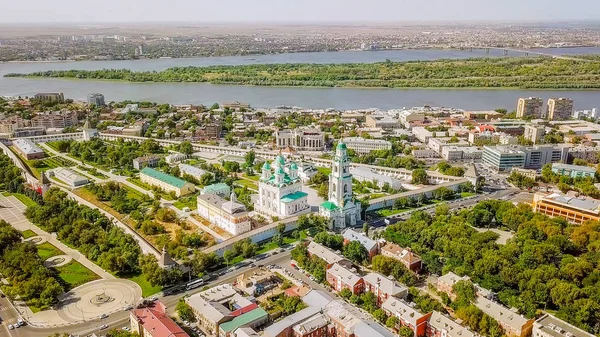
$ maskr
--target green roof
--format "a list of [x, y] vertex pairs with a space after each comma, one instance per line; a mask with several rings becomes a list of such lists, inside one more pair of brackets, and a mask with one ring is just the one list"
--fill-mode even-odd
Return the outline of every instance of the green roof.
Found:
[[159, 171], [148, 167], [143, 168], [140, 172], [146, 175], [159, 180], [172, 186], [174, 186], [180, 188], [184, 187], [186, 183], [187, 182], [183, 180], [176, 177]]
[[264, 309], [260, 308], [256, 308], [256, 309], [236, 317], [232, 320], [219, 325], [220, 330], [222, 330], [226, 333], [231, 332], [240, 327], [242, 327], [256, 321], [264, 319], [268, 317], [268, 313]]
[[333, 203], [329, 201], [328, 201], [321, 203], [321, 207], [322, 207], [328, 210], [332, 211], [338, 209], [339, 207]]
[[285, 172], [283, 168], [282, 167], [278, 167], [276, 171], [276, 174], [285, 174]]
[[230, 188], [229, 185], [228, 185], [224, 183], [218, 183], [210, 185], [209, 185], [203, 188], [204, 193], [215, 193], [225, 191], [229, 192]]
[[290, 169], [295, 170], [299, 169], [298, 168], [297, 164], [294, 162], [292, 162], [290, 166]]
[[270, 170], [271, 168], [270, 164], [266, 161], [265, 161], [262, 167], [262, 169], [266, 170]]
[[308, 194], [304, 192], [300, 191], [298, 191], [296, 192], [291, 194], [285, 195], [286, 196], [282, 197], [281, 202], [287, 203], [307, 196]]
[[341, 142], [339, 142], [337, 146], [337, 149], [346, 149], [347, 147], [345, 143]]

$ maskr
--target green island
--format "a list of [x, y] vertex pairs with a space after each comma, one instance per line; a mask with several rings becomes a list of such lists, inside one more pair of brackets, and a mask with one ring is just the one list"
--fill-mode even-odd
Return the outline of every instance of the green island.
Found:
[[594, 56], [566, 59], [543, 57], [476, 58], [452, 60], [393, 62], [388, 60], [379, 63], [341, 64], [274, 64], [196, 67], [175, 67], [160, 71], [144, 71], [138, 72], [125, 69], [79, 70], [59, 70], [35, 72], [27, 74], [13, 73], [4, 75], [5, 77], [56, 78], [102, 80], [138, 82], [204, 82], [216, 84], [269, 86], [353, 87], [376, 88], [510, 88], [533, 89], [600, 89], [600, 57]]

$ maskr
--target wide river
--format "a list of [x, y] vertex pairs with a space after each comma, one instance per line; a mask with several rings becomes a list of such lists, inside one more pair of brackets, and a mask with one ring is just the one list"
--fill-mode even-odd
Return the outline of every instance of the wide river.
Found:
[[[600, 108], [600, 91], [570, 91], [443, 89], [374, 89], [248, 86], [232, 85], [216, 85], [205, 83], [138, 83], [50, 79], [25, 79], [0, 77], [0, 96], [31, 96], [38, 92], [63, 92], [66, 97], [84, 100], [89, 93], [103, 93], [108, 101], [141, 100], [178, 104], [202, 104], [211, 105], [216, 102], [235, 101], [247, 102], [256, 107], [271, 107], [280, 105], [299, 106], [307, 108], [330, 108], [347, 109], [375, 107], [385, 109], [428, 105], [472, 109], [494, 109], [498, 108], [515, 109], [518, 97], [537, 96], [546, 99], [550, 97], [569, 97], [574, 99], [576, 109]], [[381, 62], [387, 59], [394, 61], [452, 59], [474, 57], [502, 57], [502, 51], [492, 49], [488, 55], [482, 50], [467, 51], [449, 50], [398, 50], [360, 52], [356, 51], [282, 54], [270, 55], [196, 58], [182, 59], [162, 59], [123, 61], [42, 62], [38, 63], [0, 63], [0, 76], [9, 73], [25, 73], [47, 70], [74, 69], [102, 69], [161, 70], [172, 67], [185, 66], [232, 65], [281, 63], [356, 63]], [[600, 48], [566, 48], [562, 49], [538, 49], [533, 51], [559, 55], [600, 54]], [[508, 56], [523, 55], [511, 52]]]

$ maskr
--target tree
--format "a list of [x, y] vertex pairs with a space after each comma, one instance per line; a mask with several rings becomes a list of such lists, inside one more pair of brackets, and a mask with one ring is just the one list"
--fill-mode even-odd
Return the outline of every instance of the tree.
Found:
[[204, 173], [200, 178], [200, 184], [204, 186], [210, 185], [213, 181], [213, 177], [212, 173], [206, 172], [208, 173]]
[[385, 323], [387, 327], [391, 329], [395, 329], [399, 323], [400, 322], [398, 318], [396, 316], [392, 315], [388, 317]]
[[339, 295], [346, 300], [349, 300], [352, 295], [352, 293], [349, 289], [345, 288], [340, 291]]
[[382, 323], [385, 323], [387, 319], [387, 316], [384, 310], [380, 308], [378, 309], [376, 309], [373, 313], [374, 318], [378, 321]]
[[226, 250], [223, 254], [223, 258], [225, 261], [227, 265], [237, 256], [236, 252], [232, 250]]
[[364, 232], [367, 237], [369, 234], [369, 227], [368, 223], [365, 222], [363, 225], [363, 234]]
[[414, 337], [415, 334], [412, 329], [406, 326], [402, 326], [398, 331], [398, 335], [401, 337]]
[[284, 241], [282, 236], [280, 235], [282, 234], [276, 234], [272, 237], [271, 241], [279, 247], [283, 245]]
[[162, 208], [158, 209], [155, 216], [157, 220], [164, 222], [170, 223], [174, 222], [177, 217], [176, 216], [176, 212], [171, 209], [165, 208]]
[[428, 184], [428, 179], [427, 172], [423, 169], [416, 169], [412, 171], [412, 178], [411, 183], [414, 184], [418, 184], [423, 185]]
[[247, 152], [244, 157], [245, 159], [245, 166], [248, 167], [252, 167], [254, 163], [256, 156], [255, 152], [252, 150], [248, 152]]
[[195, 322], [196, 318], [192, 309], [185, 301], [184, 299], [180, 299], [178, 303], [177, 302], [176, 310], [179, 317], [181, 319], [185, 321], [191, 322]]
[[190, 155], [193, 153], [193, 147], [190, 141], [184, 141], [179, 144], [179, 151], [184, 154], [189, 156]]
[[283, 235], [286, 229], [286, 225], [285, 223], [281, 223], [277, 225], [277, 232], [282, 235]]

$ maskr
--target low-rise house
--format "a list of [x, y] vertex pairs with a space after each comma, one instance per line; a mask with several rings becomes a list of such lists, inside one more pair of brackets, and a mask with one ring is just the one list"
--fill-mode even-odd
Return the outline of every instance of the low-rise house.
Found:
[[201, 195], [208, 194], [215, 194], [220, 196], [223, 197], [230, 195], [231, 191], [231, 189], [227, 184], [223, 183], [218, 183], [210, 185], [204, 187], [201, 191]]
[[534, 322], [532, 332], [532, 337], [594, 337], [594, 335], [572, 325], [562, 320], [561, 320], [550, 314], [545, 314]]
[[525, 337], [530, 336], [535, 319], [528, 319], [520, 315], [516, 312], [484, 297], [478, 296], [474, 302], [475, 306], [498, 322], [500, 326], [504, 329], [507, 336]]
[[294, 337], [327, 337], [327, 327], [329, 323], [325, 316], [320, 314], [296, 325], [292, 328]]
[[369, 238], [361, 233], [359, 233], [352, 229], [348, 227], [342, 234], [344, 241], [344, 245], [352, 241], [357, 241], [368, 251], [369, 260], [374, 256], [379, 253], [379, 243], [376, 241]]
[[474, 333], [467, 328], [441, 313], [436, 311], [433, 311], [427, 321], [426, 336], [429, 337], [476, 337], [475, 333]]
[[169, 317], [166, 311], [166, 307], [159, 301], [154, 301], [151, 306], [130, 310], [130, 322], [132, 332], [137, 333], [142, 337], [188, 337], [190, 336]]
[[144, 156], [136, 158], [133, 161], [133, 167], [138, 170], [140, 170], [146, 167], [154, 167], [158, 166], [158, 164], [161, 158], [159, 156], [151, 155], [147, 155], [149, 156]]
[[399, 321], [397, 328], [404, 326], [409, 327], [414, 332], [414, 336], [424, 336], [427, 326], [427, 319], [429, 318], [429, 314], [425, 315], [420, 312], [404, 301], [393, 297], [390, 297], [383, 303], [381, 307], [388, 315], [397, 317]]
[[399, 261], [408, 269], [416, 273], [420, 272], [422, 268], [422, 261], [421, 257], [413, 253], [410, 248], [403, 248], [396, 244], [388, 242], [381, 249], [381, 255], [393, 258]]
[[165, 157], [166, 162], [169, 164], [173, 164], [184, 160], [187, 159], [187, 155], [180, 153], [171, 153]]
[[178, 197], [194, 193], [195, 191], [195, 186], [192, 184], [176, 177], [167, 174], [153, 169], [148, 167], [146, 167], [141, 170], [140, 175], [140, 180], [144, 183], [148, 184], [152, 186], [156, 186], [167, 192], [167, 193], [174, 192], [177, 197]]
[[186, 174], [198, 180], [200, 180], [202, 176], [203, 175], [207, 173], [208, 172], [204, 170], [195, 166], [190, 165], [181, 163], [183, 164], [178, 165], [180, 172], [181, 176], [185, 175]]
[[326, 271], [326, 278], [329, 284], [333, 287], [335, 291], [339, 292], [346, 288], [356, 295], [361, 294], [364, 290], [364, 281], [362, 277], [357, 274], [353, 271], [337, 263], [336, 263]]
[[363, 277], [364, 282], [365, 286], [365, 291], [369, 291], [373, 293], [377, 298], [377, 303], [380, 307], [389, 297], [404, 298], [408, 295], [408, 288], [401, 285], [397, 282], [382, 275], [377, 273], [369, 273]]
[[45, 157], [44, 151], [36, 145], [31, 140], [27, 139], [17, 139], [12, 142], [14, 149], [23, 157], [27, 160], [41, 159]]
[[84, 185], [90, 181], [85, 177], [77, 173], [72, 170], [67, 168], [60, 167], [54, 169], [49, 172], [50, 176], [53, 176], [59, 180], [67, 184], [72, 187], [76, 187]]
[[320, 244], [311, 240], [307, 247], [308, 252], [310, 256], [316, 256], [324, 260], [327, 264], [327, 268], [328, 268], [337, 263], [342, 263], [346, 265], [349, 263], [344, 263], [344, 261], [347, 261], [344, 257], [334, 252], [330, 249]]

